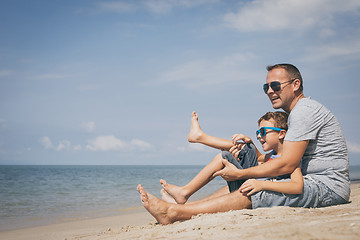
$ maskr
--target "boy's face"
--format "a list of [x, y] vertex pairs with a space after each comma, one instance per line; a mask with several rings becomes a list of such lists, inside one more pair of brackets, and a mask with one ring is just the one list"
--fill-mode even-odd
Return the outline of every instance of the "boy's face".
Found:
[[[257, 135], [258, 139], [261, 144], [264, 151], [268, 151], [276, 149], [278, 149], [279, 144], [281, 144], [280, 140], [283, 139], [284, 135], [284, 134], [278, 131], [269, 129], [266, 129], [266, 135], [262, 137], [260, 135]], [[274, 120], [272, 119], [268, 120], [270, 121], [265, 120], [261, 121], [259, 125], [259, 129], [263, 127], [275, 127], [274, 124]]]

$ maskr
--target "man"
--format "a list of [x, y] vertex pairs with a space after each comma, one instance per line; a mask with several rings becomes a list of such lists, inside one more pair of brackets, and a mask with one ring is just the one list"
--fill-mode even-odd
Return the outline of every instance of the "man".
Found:
[[[248, 208], [279, 206], [308, 207], [322, 207], [345, 203], [349, 200], [350, 188], [348, 165], [349, 164], [346, 143], [340, 125], [332, 113], [319, 103], [309, 98], [305, 98], [303, 91], [303, 81], [299, 70], [291, 64], [279, 64], [267, 67], [268, 73], [264, 90], [275, 109], [281, 108], [290, 114], [288, 123], [289, 127], [284, 143], [282, 156], [258, 166], [246, 169], [239, 169], [223, 158], [224, 168], [213, 175], [220, 176], [227, 181], [243, 179], [279, 176], [293, 172], [297, 165], [301, 162], [301, 167], [304, 177], [304, 187], [303, 194], [297, 195], [282, 194], [270, 191], [260, 191], [248, 197], [241, 190], [230, 193], [221, 192], [204, 200], [189, 204], [172, 204], [161, 200], [147, 193], [140, 184], [138, 188], [144, 207], [162, 224], [168, 224], [176, 221], [189, 219], [194, 215], [202, 213], [211, 213]], [[236, 145], [231, 151], [236, 157], [239, 152]]]

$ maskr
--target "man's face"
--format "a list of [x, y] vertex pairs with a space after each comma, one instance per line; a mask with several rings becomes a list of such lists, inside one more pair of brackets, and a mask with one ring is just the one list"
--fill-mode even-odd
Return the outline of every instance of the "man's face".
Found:
[[280, 83], [282, 88], [278, 91], [274, 91], [270, 86], [267, 92], [267, 96], [268, 96], [272, 104], [274, 109], [277, 109], [282, 108], [285, 112], [290, 112], [290, 106], [295, 97], [293, 89], [291, 80], [287, 73], [284, 69], [280, 68], [276, 68], [268, 72], [266, 83], [270, 85], [271, 83], [276, 81]]

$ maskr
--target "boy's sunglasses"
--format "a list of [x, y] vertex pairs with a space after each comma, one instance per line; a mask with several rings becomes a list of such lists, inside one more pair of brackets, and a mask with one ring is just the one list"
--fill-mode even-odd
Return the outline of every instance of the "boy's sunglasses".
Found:
[[294, 78], [296, 79], [292, 79], [292, 80], [281, 83], [277, 81], [274, 81], [270, 83], [270, 85], [267, 83], [263, 85], [263, 89], [265, 93], [266, 95], [269, 89], [270, 86], [271, 88], [274, 92], [282, 90], [281, 89], [281, 85], [287, 83], [292, 82], [298, 78]]
[[260, 137], [263, 137], [267, 134], [266, 129], [278, 131], [284, 130], [284, 129], [272, 127], [264, 127], [260, 128], [260, 129], [256, 131], [256, 135], [257, 137], [260, 133]]

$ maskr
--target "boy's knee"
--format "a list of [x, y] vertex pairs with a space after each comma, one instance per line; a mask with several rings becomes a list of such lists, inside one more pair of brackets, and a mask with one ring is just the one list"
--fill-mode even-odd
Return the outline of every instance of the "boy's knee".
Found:
[[244, 148], [240, 151], [239, 156], [239, 161], [241, 165], [245, 168], [253, 167], [254, 166], [258, 165], [257, 158], [257, 152], [255, 147], [254, 144], [250, 143], [249, 143], [244, 146]]

